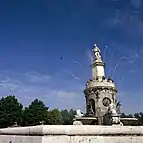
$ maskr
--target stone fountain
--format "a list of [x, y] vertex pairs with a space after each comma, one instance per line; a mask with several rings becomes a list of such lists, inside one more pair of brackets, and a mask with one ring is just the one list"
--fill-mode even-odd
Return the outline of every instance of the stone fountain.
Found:
[[130, 120], [138, 120], [134, 118], [134, 119], [120, 118], [120, 114], [117, 113], [116, 104], [116, 95], [118, 90], [117, 89], [114, 82], [111, 78], [106, 78], [104, 69], [105, 67], [105, 65], [103, 61], [102, 62], [101, 52], [98, 46], [95, 44], [92, 51], [93, 51], [93, 56], [94, 58], [91, 66], [92, 70], [92, 79], [88, 80], [86, 84], [86, 87], [84, 91], [86, 102], [86, 113], [84, 114], [80, 114], [80, 110], [78, 110], [77, 114], [75, 117], [73, 124], [76, 125], [76, 124], [79, 125], [94, 125], [92, 124], [99, 125], [123, 125], [121, 121]]
[[117, 90], [113, 80], [105, 77], [104, 68], [105, 65], [101, 59], [100, 50], [95, 44], [93, 49], [94, 59], [92, 65], [91, 64], [92, 70], [92, 79], [87, 81], [86, 87], [84, 91], [86, 99], [86, 113], [84, 114], [77, 110], [77, 114], [73, 123], [75, 125], [44, 125], [24, 127], [15, 127], [0, 129], [0, 143], [58, 143], [98, 143], [138, 143], [143, 143], [143, 126], [122, 126], [124, 123], [124, 121], [130, 121], [137, 120], [134, 118], [120, 118], [120, 116], [117, 112], [116, 105], [115, 105]]

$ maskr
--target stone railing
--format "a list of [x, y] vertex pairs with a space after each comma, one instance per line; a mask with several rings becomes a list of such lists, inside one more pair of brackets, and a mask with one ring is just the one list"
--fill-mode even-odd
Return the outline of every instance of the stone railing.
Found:
[[21, 127], [12, 128], [0, 129], [0, 143], [118, 143], [130, 143], [128, 142], [135, 143], [142, 143], [143, 141], [143, 127], [139, 126], [101, 126], [75, 125], [77, 126], [71, 125], [68, 126], [64, 125], [41, 125], [41, 126]]

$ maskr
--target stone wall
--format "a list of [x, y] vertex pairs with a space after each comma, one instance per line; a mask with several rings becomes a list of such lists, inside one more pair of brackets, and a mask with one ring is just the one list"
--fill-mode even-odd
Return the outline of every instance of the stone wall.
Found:
[[59, 125], [61, 126], [55, 125], [43, 125], [41, 126], [25, 127], [0, 129], [0, 143], [143, 143], [143, 127], [138, 126], [98, 126], [78, 125], [74, 126], [74, 125], [69, 126]]

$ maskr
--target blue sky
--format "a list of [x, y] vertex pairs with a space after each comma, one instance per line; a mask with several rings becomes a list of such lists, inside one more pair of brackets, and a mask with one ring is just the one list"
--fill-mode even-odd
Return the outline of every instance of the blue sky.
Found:
[[[83, 91], [86, 82], [91, 76], [90, 63], [91, 65], [91, 50], [94, 43], [98, 44], [102, 52], [102, 57], [106, 65], [106, 76], [112, 76], [119, 90], [117, 97], [123, 104], [122, 110], [126, 112], [135, 112], [143, 110], [143, 100], [142, 96], [143, 90], [143, 75], [142, 77], [143, 69], [143, 4], [142, 0], [69, 0], [11, 0], [5, 0], [0, 2], [0, 96], [6, 96], [10, 94], [16, 95], [19, 100], [26, 106], [33, 100], [36, 98], [43, 100], [46, 105], [52, 108], [64, 108], [85, 109], [85, 101]], [[59, 58], [63, 56], [63, 60]]]

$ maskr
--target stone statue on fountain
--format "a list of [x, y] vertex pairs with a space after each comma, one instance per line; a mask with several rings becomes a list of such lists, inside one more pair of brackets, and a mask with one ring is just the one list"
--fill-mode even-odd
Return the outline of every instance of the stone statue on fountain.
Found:
[[83, 117], [85, 115], [81, 113], [80, 109], [78, 109], [77, 108], [75, 117], [78, 118]]
[[87, 105], [88, 109], [88, 113], [86, 113], [86, 116], [93, 117], [94, 117], [94, 113], [91, 103], [90, 103]]
[[120, 119], [120, 115], [117, 113], [115, 104], [111, 103], [108, 108], [108, 113], [110, 121], [112, 125], [117, 124], [121, 124]]
[[96, 44], [94, 44], [93, 52], [97, 62], [101, 62], [102, 61], [101, 58], [101, 54], [100, 56], [101, 51], [100, 50]]

